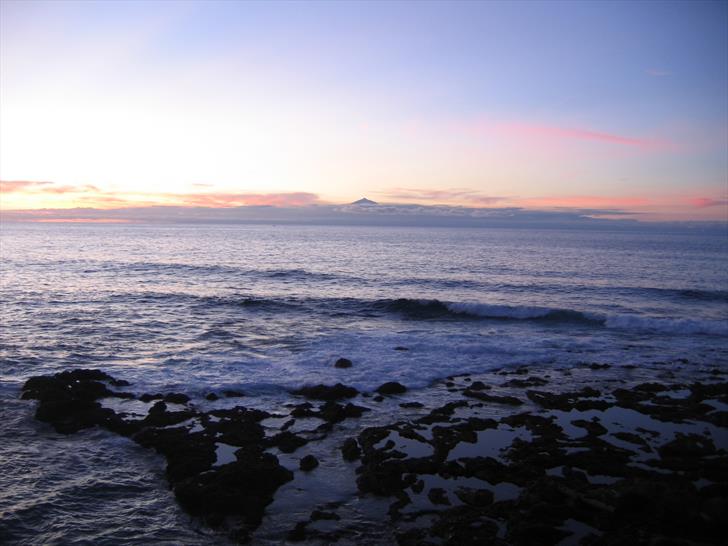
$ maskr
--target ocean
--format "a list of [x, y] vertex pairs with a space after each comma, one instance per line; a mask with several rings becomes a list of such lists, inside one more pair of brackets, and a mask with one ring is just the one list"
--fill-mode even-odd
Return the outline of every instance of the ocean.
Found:
[[[343, 383], [367, 392], [390, 380], [419, 390], [446, 376], [526, 365], [558, 368], [583, 363], [615, 363], [658, 368], [728, 365], [728, 237], [722, 232], [607, 231], [252, 225], [7, 224], [1, 227], [0, 344], [0, 539], [30, 544], [155, 542], [173, 544], [224, 541], [199, 526], [180, 510], [164, 484], [162, 460], [128, 440], [97, 429], [66, 437], [33, 420], [31, 403], [19, 400], [19, 388], [30, 376], [77, 368], [98, 368], [132, 383], [138, 392], [181, 391], [203, 400], [206, 393], [227, 389], [245, 392], [245, 403], [269, 408], [286, 400], [288, 390], [305, 385]], [[341, 356], [352, 360], [353, 367], [339, 370], [332, 365]]]

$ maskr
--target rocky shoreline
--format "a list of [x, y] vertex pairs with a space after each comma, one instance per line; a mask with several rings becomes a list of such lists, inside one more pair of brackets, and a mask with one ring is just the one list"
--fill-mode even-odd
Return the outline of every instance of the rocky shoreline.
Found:
[[[728, 385], [724, 369], [644, 368], [589, 364], [570, 369], [511, 369], [449, 378], [421, 391], [410, 391], [396, 382], [387, 382], [370, 394], [342, 384], [310, 386], [291, 392], [288, 400], [275, 408], [259, 409], [241, 392], [208, 393], [199, 399], [184, 393], [135, 393], [132, 386], [98, 370], [73, 370], [29, 379], [22, 388], [22, 398], [38, 400], [35, 416], [64, 435], [97, 425], [156, 451], [166, 459], [166, 477], [181, 508], [235, 542], [262, 542], [258, 529], [267, 517], [270, 542], [367, 543], [369, 531], [349, 516], [354, 498], [305, 506], [307, 517], [292, 521], [266, 510], [274, 501], [292, 492], [287, 486], [301, 475], [317, 475], [323, 483], [332, 469], [351, 480], [353, 497], [378, 499], [386, 504], [386, 512], [369, 518], [381, 527], [372, 543], [533, 545], [558, 544], [612, 545], [621, 544], [721, 544], [728, 535]], [[314, 447], [329, 459], [314, 456]]]

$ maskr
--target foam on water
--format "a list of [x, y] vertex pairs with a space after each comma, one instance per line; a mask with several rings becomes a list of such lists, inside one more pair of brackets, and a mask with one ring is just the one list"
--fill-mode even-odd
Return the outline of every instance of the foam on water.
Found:
[[[399, 229], [281, 226], [168, 226], [18, 225], [2, 225], [0, 344], [0, 540], [44, 544], [62, 537], [69, 542], [151, 541], [162, 544], [214, 543], [184, 516], [165, 489], [160, 460], [128, 442], [96, 430], [62, 438], [32, 419], [32, 404], [18, 399], [19, 387], [28, 377], [73, 368], [98, 368], [132, 383], [133, 392], [185, 392], [204, 405], [206, 393], [231, 389], [245, 392], [244, 405], [269, 409], [290, 400], [286, 391], [310, 384], [341, 382], [370, 392], [386, 381], [398, 381], [415, 390], [449, 375], [526, 365], [559, 367], [588, 362], [658, 366], [727, 365], [728, 356], [728, 240], [724, 235], [551, 231], [546, 245], [542, 233], [524, 230]], [[333, 363], [342, 356], [353, 360], [352, 368], [338, 370]], [[220, 444], [218, 463], [230, 460], [231, 450]], [[350, 475], [340, 482], [351, 488]], [[326, 453], [316, 453], [325, 466]]]

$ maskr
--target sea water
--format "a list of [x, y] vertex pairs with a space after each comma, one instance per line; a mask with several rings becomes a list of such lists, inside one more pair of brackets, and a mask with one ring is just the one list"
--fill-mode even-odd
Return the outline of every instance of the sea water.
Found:
[[[290, 389], [309, 384], [342, 382], [368, 391], [387, 381], [398, 381], [415, 390], [449, 375], [523, 365], [558, 367], [592, 362], [661, 367], [728, 366], [728, 238], [724, 232], [609, 231], [241, 225], [147, 225], [3, 224], [1, 229], [0, 342], [0, 538], [37, 542], [151, 540], [161, 543], [197, 543], [205, 531], [189, 522], [165, 489], [159, 459], [130, 442], [99, 430], [64, 438], [32, 419], [32, 403], [18, 400], [20, 386], [28, 377], [77, 367], [98, 368], [132, 383], [136, 392], [180, 391], [201, 399], [206, 392], [234, 389], [246, 392], [246, 404], [282, 396]], [[332, 365], [340, 356], [353, 360], [353, 367], [339, 370]]]

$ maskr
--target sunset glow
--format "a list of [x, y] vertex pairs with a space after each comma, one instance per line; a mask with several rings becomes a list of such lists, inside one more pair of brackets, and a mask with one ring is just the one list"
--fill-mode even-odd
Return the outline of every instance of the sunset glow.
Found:
[[[2, 1], [0, 168], [2, 210], [90, 207], [102, 209], [158, 205], [229, 207], [256, 205], [291, 206], [350, 202], [366, 194], [387, 202], [551, 209], [611, 208], [640, 213], [640, 219], [725, 220], [728, 176], [727, 36], [725, 3], [685, 3], [671, 9], [661, 3], [567, 3], [558, 20], [545, 3], [422, 3], [414, 13], [405, 2], [380, 4], [185, 2], [25, 2]], [[599, 35], [576, 50], [572, 47], [586, 33]], [[508, 29], [528, 38], [515, 40]]]

